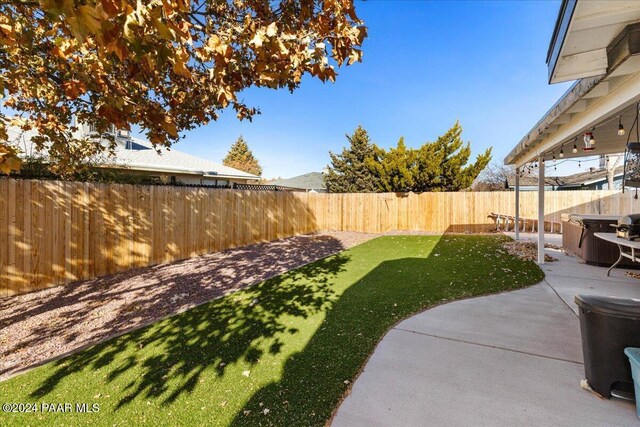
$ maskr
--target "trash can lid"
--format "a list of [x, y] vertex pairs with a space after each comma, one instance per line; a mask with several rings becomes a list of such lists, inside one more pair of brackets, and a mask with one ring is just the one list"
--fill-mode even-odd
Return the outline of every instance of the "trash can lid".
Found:
[[596, 313], [629, 317], [640, 318], [640, 299], [628, 298], [622, 298], [591, 295], [576, 295], [574, 301], [579, 307], [584, 308]]
[[640, 365], [640, 348], [628, 347], [626, 348], [625, 348], [624, 352], [628, 357], [631, 361], [635, 362], [638, 365]]

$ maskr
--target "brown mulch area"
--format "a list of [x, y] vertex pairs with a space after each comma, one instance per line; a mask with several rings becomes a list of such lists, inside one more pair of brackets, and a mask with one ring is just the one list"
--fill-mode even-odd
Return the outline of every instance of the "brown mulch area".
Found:
[[376, 237], [372, 234], [349, 232], [323, 232], [319, 234], [300, 236], [228, 250], [172, 263], [158, 265], [48, 289], [18, 296], [0, 299], [0, 381], [19, 371], [45, 361], [180, 312], [300, 266], [317, 260]]
[[[537, 242], [510, 241], [503, 244], [503, 248], [511, 255], [518, 257], [524, 260], [537, 261]], [[545, 248], [561, 250], [563, 249], [556, 245], [546, 243]], [[545, 253], [545, 262], [550, 262], [557, 261], [557, 259]]]

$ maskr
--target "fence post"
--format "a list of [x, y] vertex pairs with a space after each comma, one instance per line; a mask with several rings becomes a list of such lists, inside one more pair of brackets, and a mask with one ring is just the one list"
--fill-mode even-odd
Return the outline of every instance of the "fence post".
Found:
[[520, 205], [519, 200], [520, 196], [519, 179], [519, 168], [517, 168], [515, 178], [515, 219], [514, 223], [515, 227], [515, 241], [519, 240], [519, 233]]

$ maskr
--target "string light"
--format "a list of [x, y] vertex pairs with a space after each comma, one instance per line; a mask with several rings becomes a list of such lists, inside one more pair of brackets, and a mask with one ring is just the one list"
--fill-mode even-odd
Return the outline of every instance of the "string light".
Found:
[[619, 120], [618, 129], [617, 134], [620, 136], [624, 136], [625, 134], [625, 130], [621, 120], [622, 115], [621, 117], [620, 115]]
[[[582, 151], [591, 151], [595, 149], [596, 139], [594, 133], [596, 126], [593, 126], [590, 131], [584, 132], [582, 136], [583, 136], [585, 147]], [[622, 117], [626, 112], [631, 111], [633, 107], [632, 107], [627, 110], [622, 112], [618, 118], [618, 127], [617, 134], [620, 136], [626, 135], [626, 130], [622, 122]], [[577, 142], [578, 136], [576, 136], [573, 143], [572, 152], [575, 155], [578, 151]], [[564, 149], [563, 151], [564, 142], [561, 146], [558, 157], [560, 158], [564, 158]], [[601, 126], [615, 120], [615, 116], [611, 118], [600, 124]], [[635, 107], [640, 111], [640, 101]]]

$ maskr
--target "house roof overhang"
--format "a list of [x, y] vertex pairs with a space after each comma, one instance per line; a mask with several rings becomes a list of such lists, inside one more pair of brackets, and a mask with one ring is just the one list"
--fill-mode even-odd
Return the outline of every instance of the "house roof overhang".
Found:
[[[628, 132], [636, 117], [637, 103], [640, 99], [640, 2], [631, 2], [638, 13], [638, 22], [628, 23], [614, 36], [606, 47], [607, 67], [604, 73], [580, 79], [571, 86], [567, 91], [506, 156], [505, 163], [520, 166], [537, 158], [541, 155], [548, 159], [554, 156], [558, 157], [561, 149], [565, 158], [618, 153], [624, 151], [628, 136], [619, 136], [617, 132], [620, 119]], [[597, 142], [593, 151], [584, 151], [583, 133], [595, 129], [594, 134]], [[621, 6], [619, 1], [603, 2], [587, 2], [611, 4], [615, 11]], [[554, 33], [554, 40], [561, 37], [558, 27]], [[574, 144], [577, 144], [577, 153], [572, 153]], [[577, 1], [576, 8], [585, 2]], [[599, 11], [604, 14], [602, 6]], [[574, 12], [572, 20], [577, 16]], [[568, 4], [568, 0], [563, 5]]]
[[546, 60], [548, 68], [549, 83], [557, 83], [606, 74], [611, 71], [611, 65], [608, 60], [608, 48], [611, 43], [627, 25], [640, 21], [640, 8], [637, 0], [563, 0], [558, 15], [548, 51]]
[[[624, 151], [628, 137], [635, 139], [635, 128], [632, 136], [629, 133], [636, 116], [636, 104], [640, 99], [640, 56], [634, 56], [629, 59], [611, 75], [600, 78], [588, 78], [576, 82], [527, 134], [522, 138], [505, 158], [504, 163], [519, 166], [535, 160], [542, 155], [545, 159], [558, 158], [562, 150], [564, 158], [570, 158], [619, 153]], [[583, 133], [593, 130], [596, 140], [595, 149], [591, 151], [584, 151]], [[624, 125], [626, 134], [622, 136], [617, 135], [619, 120]], [[575, 143], [578, 152], [572, 152]]]
[[171, 167], [164, 165], [157, 165], [142, 163], [129, 162], [127, 163], [106, 163], [99, 165], [100, 167], [111, 168], [126, 168], [137, 171], [164, 173], [174, 173], [179, 174], [200, 176], [204, 178], [223, 179], [232, 179], [255, 180], [260, 179], [260, 176], [249, 175], [251, 176], [243, 175], [219, 174], [219, 173], [208, 171], [200, 171], [187, 168], [177, 167], [175, 166]]

